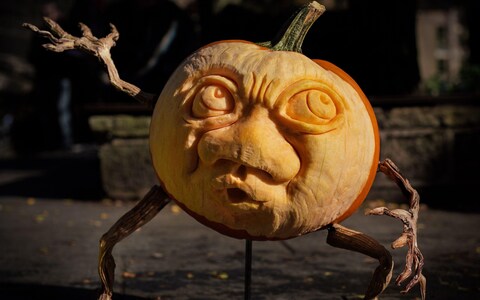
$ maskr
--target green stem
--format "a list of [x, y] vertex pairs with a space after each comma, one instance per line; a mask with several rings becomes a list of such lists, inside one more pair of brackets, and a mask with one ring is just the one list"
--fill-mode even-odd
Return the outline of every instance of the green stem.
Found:
[[275, 51], [292, 51], [301, 53], [302, 52], [301, 48], [305, 37], [307, 33], [313, 24], [326, 10], [324, 6], [315, 1], [313, 1], [304, 6], [292, 17], [291, 22], [280, 31], [277, 38], [275, 40], [258, 44], [261, 46], [267, 47]]

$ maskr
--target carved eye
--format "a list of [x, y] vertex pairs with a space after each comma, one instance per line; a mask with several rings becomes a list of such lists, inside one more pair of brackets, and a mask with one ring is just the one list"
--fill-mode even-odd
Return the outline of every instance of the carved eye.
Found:
[[286, 114], [293, 119], [312, 124], [325, 124], [337, 115], [336, 107], [330, 96], [323, 92], [318, 90], [307, 90], [296, 94], [287, 101]]
[[345, 100], [327, 84], [319, 81], [309, 80], [303, 80], [295, 83], [287, 88], [279, 97], [275, 104], [277, 108], [277, 113], [286, 126], [294, 131], [309, 134], [320, 134], [328, 132], [341, 126], [344, 121], [344, 106]]
[[202, 87], [193, 100], [192, 109], [193, 116], [197, 118], [205, 118], [218, 116], [230, 113], [234, 107], [234, 100], [229, 90], [224, 87], [220, 85], [209, 85]]

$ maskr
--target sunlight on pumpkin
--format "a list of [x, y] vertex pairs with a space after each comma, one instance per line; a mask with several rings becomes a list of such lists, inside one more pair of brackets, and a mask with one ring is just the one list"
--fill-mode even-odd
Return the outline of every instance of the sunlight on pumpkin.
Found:
[[206, 46], [195, 53], [178, 68], [161, 94], [153, 113], [150, 131], [150, 145], [154, 167], [163, 186], [177, 201], [180, 206], [201, 222], [227, 235], [257, 239], [285, 239], [317, 230], [345, 216], [352, 206], [361, 203], [372, 182], [374, 166], [378, 161], [376, 120], [369, 114], [368, 105], [353, 86], [339, 76], [299, 53], [287, 51], [269, 51], [252, 43], [225, 41]]

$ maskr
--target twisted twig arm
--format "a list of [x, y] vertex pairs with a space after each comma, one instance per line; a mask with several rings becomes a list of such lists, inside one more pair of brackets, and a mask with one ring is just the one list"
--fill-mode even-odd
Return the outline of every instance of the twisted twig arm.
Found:
[[387, 215], [401, 220], [403, 224], [403, 231], [400, 237], [392, 243], [392, 248], [399, 248], [407, 245], [408, 247], [404, 271], [397, 277], [396, 282], [398, 286], [413, 275], [403, 291], [405, 293], [418, 283], [420, 284], [420, 290], [422, 295], [422, 299], [425, 299], [426, 289], [426, 279], [422, 272], [424, 264], [424, 258], [418, 246], [417, 237], [417, 224], [420, 205], [420, 198], [418, 193], [411, 185], [408, 180], [400, 172], [397, 167], [390, 159], [386, 159], [379, 163], [378, 170], [386, 175], [390, 179], [395, 182], [402, 192], [410, 201], [410, 206], [408, 210], [400, 209], [395, 209], [391, 210], [385, 207], [378, 207], [367, 212], [368, 215]]
[[111, 32], [106, 37], [98, 38], [93, 35], [89, 27], [82, 23], [78, 23], [82, 32], [82, 37], [77, 37], [70, 34], [63, 30], [59, 24], [49, 18], [45, 17], [44, 20], [50, 30], [41, 30], [37, 27], [28, 23], [24, 23], [23, 26], [48, 39], [50, 43], [42, 45], [47, 49], [54, 52], [62, 52], [67, 50], [78, 49], [96, 57], [104, 64], [108, 74], [110, 82], [115, 88], [133, 97], [141, 103], [151, 107], [155, 104], [156, 98], [155, 94], [148, 93], [143, 91], [138, 87], [121, 79], [117, 69], [111, 57], [110, 50], [115, 44], [119, 37], [119, 32], [113, 24], [110, 24]]

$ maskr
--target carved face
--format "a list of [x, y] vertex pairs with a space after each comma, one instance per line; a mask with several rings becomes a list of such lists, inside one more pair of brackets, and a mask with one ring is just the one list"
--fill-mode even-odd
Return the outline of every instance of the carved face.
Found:
[[284, 239], [308, 233], [345, 218], [354, 211], [363, 200], [375, 176], [378, 159], [378, 133], [372, 110], [358, 86], [343, 72], [327, 62], [312, 60], [297, 52], [271, 51], [251, 43], [236, 41], [226, 41], [209, 45], [192, 54], [173, 74], [159, 98], [152, 117], [150, 140], [153, 165], [164, 188], [183, 208], [201, 222], [225, 234], [240, 238], [265, 239]]

